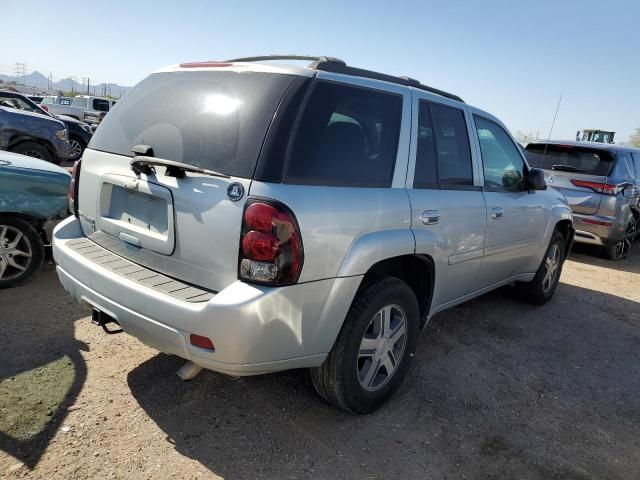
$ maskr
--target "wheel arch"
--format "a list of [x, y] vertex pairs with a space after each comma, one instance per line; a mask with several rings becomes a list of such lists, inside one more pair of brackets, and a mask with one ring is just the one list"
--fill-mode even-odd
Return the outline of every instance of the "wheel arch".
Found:
[[433, 260], [429, 255], [413, 254], [387, 258], [379, 261], [371, 266], [365, 274], [359, 287], [358, 292], [369, 284], [377, 279], [388, 276], [395, 277], [407, 283], [414, 292], [418, 301], [420, 312], [420, 328], [426, 325], [432, 301], [435, 279], [435, 269]]

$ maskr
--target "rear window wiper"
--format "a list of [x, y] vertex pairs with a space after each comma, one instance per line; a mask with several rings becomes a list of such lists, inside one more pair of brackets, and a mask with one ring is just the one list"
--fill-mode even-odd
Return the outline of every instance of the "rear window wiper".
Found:
[[559, 165], [554, 165], [552, 166], [552, 170], [565, 171], [569, 172], [584, 173], [588, 173], [588, 171], [577, 167], [575, 167], [568, 165], [563, 165], [557, 164]]
[[155, 170], [153, 166], [166, 166], [166, 175], [179, 178], [183, 178], [186, 172], [191, 172], [198, 173], [225, 178], [230, 178], [229, 175], [219, 172], [171, 160], [147, 156], [137, 155], [130, 161], [131, 169], [137, 174], [143, 173], [148, 174]]

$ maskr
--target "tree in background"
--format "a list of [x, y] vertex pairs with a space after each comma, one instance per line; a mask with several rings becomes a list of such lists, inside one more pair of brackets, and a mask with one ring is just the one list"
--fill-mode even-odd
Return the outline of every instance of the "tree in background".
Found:
[[635, 147], [640, 148], [640, 128], [636, 128], [634, 134], [630, 135], [629, 142]]
[[522, 145], [525, 146], [530, 142], [537, 139], [535, 133], [531, 132], [526, 133], [519, 130], [518, 130], [515, 135], [516, 140]]

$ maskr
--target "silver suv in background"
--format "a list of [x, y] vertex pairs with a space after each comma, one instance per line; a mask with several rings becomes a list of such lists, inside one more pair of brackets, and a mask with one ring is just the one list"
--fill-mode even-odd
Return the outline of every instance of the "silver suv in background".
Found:
[[494, 116], [464, 103], [459, 97], [410, 79], [354, 68], [334, 58], [286, 57], [313, 61], [307, 68], [273, 63], [283, 57], [256, 57], [229, 61], [185, 63], [160, 70], [139, 83], [104, 120], [75, 169], [71, 194], [73, 215], [54, 231], [54, 255], [60, 280], [70, 294], [93, 309], [93, 321], [107, 329], [113, 323], [157, 349], [189, 360], [179, 373], [189, 379], [203, 367], [231, 375], [252, 375], [294, 368], [309, 368], [316, 391], [330, 403], [351, 412], [372, 412], [397, 389], [412, 362], [419, 331], [434, 314], [499, 287], [512, 283], [529, 302], [543, 304], [553, 296], [573, 238], [572, 215], [562, 194], [546, 187], [543, 172], [530, 168], [505, 126]]
[[555, 141], [549, 143], [543, 142], [529, 143], [525, 151], [529, 164], [546, 172], [548, 185], [560, 190], [565, 196], [573, 212], [576, 231], [575, 241], [599, 246], [609, 259], [616, 260], [624, 256], [631, 242], [637, 233], [640, 222], [639, 198], [640, 186], [640, 149], [593, 142]]

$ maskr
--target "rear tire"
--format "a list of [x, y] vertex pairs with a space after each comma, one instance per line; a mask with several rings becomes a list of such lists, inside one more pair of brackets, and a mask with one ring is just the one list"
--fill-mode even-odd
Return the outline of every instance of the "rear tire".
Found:
[[42, 239], [37, 230], [29, 223], [19, 218], [5, 217], [0, 217], [0, 288], [12, 287], [26, 282], [32, 275], [42, 265], [44, 257], [44, 247]]
[[26, 141], [17, 144], [8, 150], [12, 152], [41, 159], [52, 163], [53, 158], [47, 149], [43, 146], [36, 142], [32, 141]]
[[323, 364], [310, 370], [310, 376], [317, 393], [334, 406], [353, 413], [364, 414], [372, 412], [382, 405], [398, 388], [406, 375], [412, 361], [416, 346], [420, 318], [418, 302], [413, 291], [405, 282], [393, 277], [386, 277], [365, 286], [357, 295], [348, 313], [334, 346]]
[[83, 152], [86, 147], [86, 143], [80, 138], [75, 136], [71, 136], [69, 140], [70, 148], [70, 154], [69, 161], [75, 161], [82, 157]]
[[602, 246], [602, 253], [604, 257], [610, 260], [616, 261], [624, 259], [631, 245], [631, 241], [634, 239], [637, 227], [635, 219], [632, 217], [629, 222], [625, 234], [625, 238], [613, 244]]
[[529, 282], [521, 282], [516, 284], [516, 289], [519, 295], [523, 300], [535, 305], [542, 305], [549, 301], [553, 296], [558, 285], [565, 257], [565, 240], [562, 234], [556, 230], [552, 235], [551, 240], [540, 266], [533, 280]]

